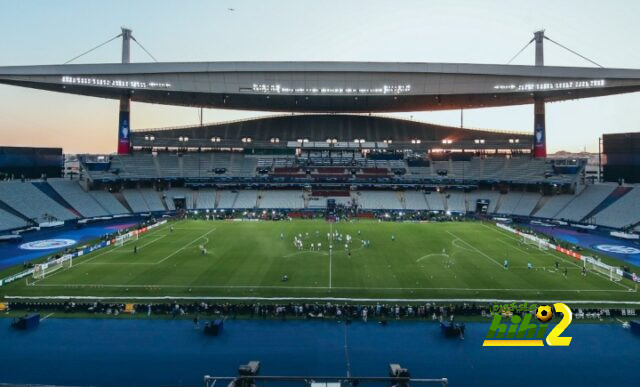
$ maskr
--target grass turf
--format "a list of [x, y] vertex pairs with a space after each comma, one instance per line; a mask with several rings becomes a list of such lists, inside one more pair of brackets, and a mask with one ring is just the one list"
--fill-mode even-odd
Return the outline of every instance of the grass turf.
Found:
[[[337, 297], [391, 299], [491, 299], [639, 301], [640, 297], [634, 284], [626, 280], [615, 283], [593, 272], [581, 276], [581, 267], [573, 258], [521, 244], [519, 238], [490, 224], [475, 222], [423, 223], [402, 223], [367, 221], [329, 223], [319, 220], [305, 221], [255, 222], [204, 221], [190, 220], [169, 223], [119, 247], [110, 247], [74, 260], [72, 268], [59, 270], [40, 280], [17, 281], [0, 288], [1, 296], [55, 296], [186, 297]], [[327, 235], [330, 231], [353, 236], [350, 257], [345, 250], [344, 242], [334, 241], [330, 252]], [[298, 250], [293, 243], [294, 235], [303, 234], [304, 250]], [[321, 251], [309, 251], [309, 245], [322, 243]], [[369, 248], [362, 245], [362, 239], [370, 240]], [[509, 270], [503, 268], [504, 259], [509, 260]], [[201, 254], [200, 245], [207, 248], [207, 254]], [[282, 282], [283, 275], [288, 275], [288, 281]], [[138, 246], [138, 254], [133, 253], [134, 246]], [[530, 261], [535, 269], [526, 268]], [[568, 272], [566, 279], [563, 273], [565, 267]]]

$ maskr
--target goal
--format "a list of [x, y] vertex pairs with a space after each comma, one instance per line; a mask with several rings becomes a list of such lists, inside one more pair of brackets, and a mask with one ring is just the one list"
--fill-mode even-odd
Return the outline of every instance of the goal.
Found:
[[523, 244], [534, 248], [538, 248], [540, 250], [548, 250], [548, 247], [542, 240], [536, 241], [528, 238], [522, 237], [522, 242]]
[[136, 234], [129, 233], [116, 237], [116, 240], [115, 245], [119, 247], [123, 246], [125, 243], [131, 240], [137, 240], [138, 238], [138, 234]]
[[36, 264], [34, 267], [33, 278], [38, 279], [42, 279], [46, 276], [58, 270], [72, 267], [73, 261], [71, 255], [66, 257], [62, 257], [58, 259], [40, 264]]
[[618, 268], [608, 265], [604, 263], [599, 260], [589, 257], [584, 257], [583, 264], [587, 270], [596, 272], [601, 274], [609, 278], [609, 280], [617, 282], [621, 280], [623, 276], [622, 271]]

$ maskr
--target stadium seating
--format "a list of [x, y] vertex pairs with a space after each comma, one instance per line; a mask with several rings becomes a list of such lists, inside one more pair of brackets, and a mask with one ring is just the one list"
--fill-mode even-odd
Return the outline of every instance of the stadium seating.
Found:
[[608, 185], [601, 184], [597, 185], [589, 185], [559, 212], [556, 216], [557, 219], [564, 219], [572, 221], [581, 221], [594, 208], [604, 200], [612, 193], [615, 188], [615, 185]]
[[109, 214], [90, 194], [84, 191], [77, 181], [62, 179], [49, 179], [48, 182], [51, 187], [68, 203], [84, 217], [88, 218], [93, 217], [99, 217], [108, 216]]
[[540, 199], [541, 195], [536, 193], [512, 191], [507, 194], [503, 195], [501, 199], [500, 204], [497, 210], [497, 213], [508, 215], [512, 215], [529, 216]]
[[172, 188], [164, 192], [165, 198], [165, 202], [169, 205], [173, 205], [175, 199], [180, 199], [185, 198], [186, 209], [194, 209], [194, 191], [188, 188], [183, 188], [179, 187], [177, 188]]
[[636, 187], [631, 190], [612, 204], [603, 210], [597, 213], [594, 217], [594, 222], [601, 225], [616, 228], [621, 228], [630, 226], [640, 222], [640, 187]]
[[28, 218], [34, 219], [39, 223], [48, 222], [54, 220], [61, 221], [65, 221], [77, 218], [74, 214], [39, 189], [30, 182], [10, 181], [0, 182], [0, 200]]
[[89, 191], [89, 194], [111, 215], [117, 215], [128, 214], [129, 212], [118, 200], [114, 195], [108, 192], [101, 190], [95, 190], [93, 191]]
[[219, 190], [218, 192], [219, 196], [218, 201], [216, 208], [221, 209], [229, 209], [234, 208], [234, 204], [238, 195], [238, 191]]
[[196, 192], [196, 200], [195, 209], [213, 209], [216, 207], [215, 204], [216, 194], [215, 190], [211, 189], [201, 189]]
[[302, 191], [298, 190], [290, 191], [279, 191], [281, 190], [267, 191], [260, 191], [259, 208], [266, 209], [299, 209], [304, 208], [304, 199]]
[[406, 210], [428, 210], [427, 202], [426, 202], [424, 193], [420, 191], [404, 191], [404, 202], [405, 206], [404, 206]]
[[465, 196], [463, 192], [459, 191], [448, 191], [445, 196], [447, 204], [447, 210], [453, 212], [457, 212], [466, 213], [467, 209], [466, 210]]
[[156, 190], [152, 189], [140, 189], [140, 193], [142, 197], [146, 203], [150, 211], [165, 211], [166, 209], [161, 200], [159, 194]]
[[150, 211], [150, 210], [147, 204], [139, 190], [131, 189], [132, 190], [127, 189], [122, 191], [122, 194], [131, 209], [135, 213], [145, 213]]
[[10, 230], [15, 229], [22, 228], [28, 226], [28, 223], [24, 220], [0, 208], [0, 231]]
[[233, 208], [238, 209], [252, 209], [256, 207], [258, 198], [258, 190], [239, 190], [237, 196], [233, 205]]
[[499, 192], [495, 191], [482, 190], [472, 191], [473, 192], [466, 193], [466, 203], [468, 211], [475, 212], [477, 203], [477, 201], [481, 199], [485, 200], [489, 200], [488, 213], [495, 213], [498, 202], [500, 198]]
[[424, 195], [428, 206], [430, 210], [435, 211], [445, 211], [445, 199], [443, 195], [439, 193], [435, 192], [433, 192], [429, 194]]
[[361, 209], [378, 210], [396, 210], [403, 209], [403, 207], [396, 192], [390, 191], [359, 191], [357, 197], [357, 201]]
[[557, 195], [551, 196], [547, 198], [543, 198], [545, 201], [542, 207], [538, 211], [533, 214], [533, 216], [541, 218], [556, 218], [557, 214], [567, 206], [575, 197], [574, 195], [563, 194], [565, 195]]

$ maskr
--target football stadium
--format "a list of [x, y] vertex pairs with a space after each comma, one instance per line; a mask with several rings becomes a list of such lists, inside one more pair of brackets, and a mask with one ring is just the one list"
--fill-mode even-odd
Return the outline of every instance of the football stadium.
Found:
[[[507, 364], [525, 352], [493, 352], [485, 346], [569, 346], [553, 340], [572, 334], [571, 352], [530, 354], [536, 367], [549, 367], [575, 354], [565, 385], [632, 385], [628, 368], [614, 374], [600, 369], [585, 380], [578, 366], [599, 363], [593, 356], [605, 342], [584, 341], [608, 328], [621, 354], [637, 351], [640, 305], [640, 132], [602, 133], [597, 155], [550, 153], [547, 148], [547, 105], [640, 92], [640, 69], [605, 67], [559, 43], [540, 29], [525, 46], [536, 53], [532, 65], [419, 62], [323, 61], [156, 61], [128, 27], [114, 37], [72, 59], [70, 63], [111, 42], [120, 47], [120, 63], [77, 63], [0, 66], [0, 85], [7, 89], [117, 101], [119, 109], [113, 128], [113, 153], [68, 153], [62, 148], [0, 144], [0, 310], [15, 329], [30, 331], [34, 339], [5, 332], [7, 371], [0, 371], [0, 382], [64, 385], [122, 385], [193, 384], [241, 386], [494, 385], [487, 355]], [[533, 125], [529, 130], [470, 129], [461, 123], [464, 110], [530, 105]], [[136, 103], [186, 107], [199, 112], [198, 125], [136, 128]], [[460, 127], [395, 116], [397, 112], [461, 111]], [[544, 49], [553, 44], [591, 63], [589, 67], [545, 65]], [[268, 112], [264, 116], [203, 122], [202, 109]], [[54, 373], [46, 366], [31, 374], [25, 366], [57, 356], [48, 348], [60, 348], [60, 356], [78, 357], [77, 363], [63, 361]], [[548, 321], [559, 326], [577, 322], [562, 336], [541, 337]], [[522, 321], [542, 324], [535, 339], [515, 328]], [[131, 51], [137, 45], [153, 59], [149, 62], [132, 62]], [[475, 359], [477, 367], [443, 362], [441, 356]], [[91, 363], [96, 345], [104, 350], [105, 364]], [[89, 379], [79, 368], [93, 375], [112, 373], [104, 379]], [[512, 385], [532, 385], [522, 379]]]

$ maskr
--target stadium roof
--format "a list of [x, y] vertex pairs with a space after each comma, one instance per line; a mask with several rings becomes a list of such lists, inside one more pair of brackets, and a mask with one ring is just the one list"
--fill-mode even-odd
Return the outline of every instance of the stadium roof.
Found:
[[117, 98], [130, 93], [132, 101], [187, 106], [272, 111], [303, 112], [376, 112], [419, 111], [504, 106], [533, 103], [534, 96], [550, 101], [558, 101], [640, 91], [640, 70], [598, 68], [478, 64], [432, 63], [333, 62], [196, 62], [182, 63], [78, 64], [0, 67], [0, 83], [102, 98]]

